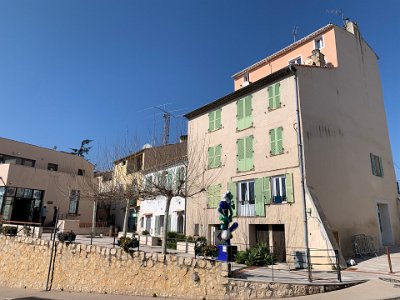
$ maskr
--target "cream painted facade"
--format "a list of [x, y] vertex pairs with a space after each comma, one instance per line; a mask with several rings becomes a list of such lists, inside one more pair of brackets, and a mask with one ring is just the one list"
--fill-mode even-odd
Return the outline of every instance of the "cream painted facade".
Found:
[[39, 222], [38, 213], [44, 205], [48, 208], [44, 225], [51, 225], [53, 218], [53, 207], [58, 207], [60, 219], [73, 219], [91, 223], [93, 204], [94, 185], [92, 180], [93, 172], [93, 166], [81, 157], [75, 156], [70, 154], [28, 144], [7, 139], [0, 138], [0, 205], [2, 220], [26, 222]]
[[[397, 195], [393, 165], [376, 55], [360, 35], [356, 26], [352, 22], [347, 29], [329, 25], [264, 60], [234, 75], [236, 91], [185, 115], [189, 120], [188, 153], [203, 152], [203, 164], [195, 163], [189, 158], [189, 168], [196, 168], [212, 181], [212, 186], [220, 185], [220, 199], [228, 188], [238, 196], [235, 200], [237, 215], [234, 219], [240, 225], [233, 235], [232, 243], [242, 249], [261, 241], [268, 243], [272, 248], [280, 253], [280, 259], [291, 263], [294, 251], [304, 251], [305, 247], [303, 198], [306, 205], [308, 239], [311, 252], [311, 261], [316, 269], [319, 263], [333, 263], [334, 249], [339, 249], [345, 258], [353, 257], [352, 237], [359, 234], [371, 235], [377, 248], [387, 244], [399, 243], [399, 215]], [[219, 222], [216, 207], [210, 208], [207, 192], [188, 199], [187, 207], [187, 234], [205, 236], [212, 241], [214, 231]], [[246, 199], [248, 206], [252, 203], [241, 195], [243, 181], [256, 180], [268, 177], [270, 202], [265, 201], [265, 216], [251, 208], [244, 215], [239, 213], [240, 200]], [[252, 151], [254, 168], [245, 172], [239, 172], [237, 158], [237, 140], [253, 135]], [[275, 176], [290, 174], [293, 185], [293, 201], [274, 204], [274, 192]], [[313, 64], [307, 59], [307, 65], [287, 66], [290, 56], [311, 57], [315, 39], [324, 38], [324, 46], [319, 50], [326, 58], [321, 64]], [[237, 102], [251, 95], [251, 109], [252, 125], [243, 130], [237, 130]], [[283, 128], [282, 133], [283, 154], [271, 155], [270, 129]], [[207, 148], [221, 145], [221, 165], [210, 169], [207, 163]], [[268, 88], [280, 83], [280, 107], [272, 110], [268, 109], [269, 101]], [[209, 131], [210, 113], [221, 109], [221, 129]], [[304, 163], [304, 193], [301, 179], [298, 140], [298, 127], [301, 129]], [[383, 176], [373, 175], [371, 155], [378, 157], [382, 163]], [[242, 76], [246, 72], [250, 74], [251, 84], [241, 87]], [[254, 191], [253, 201], [257, 204], [260, 200]], [[276, 69], [267, 68], [267, 63], [275, 65]], [[296, 111], [299, 103], [299, 124]]]

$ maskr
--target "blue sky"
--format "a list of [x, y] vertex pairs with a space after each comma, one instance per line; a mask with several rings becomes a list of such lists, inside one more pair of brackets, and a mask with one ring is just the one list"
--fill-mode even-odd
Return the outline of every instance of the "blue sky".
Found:
[[[164, 107], [178, 116], [233, 91], [232, 74], [278, 50], [292, 42], [291, 32], [294, 25], [299, 26], [298, 37], [302, 37], [330, 22], [341, 24], [341, 18], [327, 11], [341, 8], [346, 16], [357, 21], [364, 37], [380, 57], [379, 63], [389, 129], [396, 172], [400, 178], [400, 107], [397, 90], [400, 81], [398, 51], [400, 44], [399, 32], [400, 26], [400, 1], [355, 1], [238, 1], [234, 0], [216, 1], [161, 1], [144, 0], [140, 1], [53, 1], [40, 1], [0, 0], [0, 98], [2, 117], [0, 136], [60, 150], [78, 147], [81, 140], [88, 138], [95, 140], [90, 158], [94, 161], [97, 153], [133, 138], [140, 144], [152, 141], [154, 134], [160, 139], [162, 131], [162, 117], [159, 111], [149, 108], [167, 103]], [[172, 142], [184, 130], [185, 122], [180, 117], [171, 119]]]

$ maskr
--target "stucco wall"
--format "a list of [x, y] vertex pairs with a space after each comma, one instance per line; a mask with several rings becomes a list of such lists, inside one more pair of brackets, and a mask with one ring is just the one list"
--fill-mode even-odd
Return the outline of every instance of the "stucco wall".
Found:
[[[374, 237], [376, 247], [382, 246], [378, 222], [377, 203], [388, 204], [394, 242], [399, 243], [399, 223], [398, 206], [393, 165], [376, 55], [363, 40], [340, 28], [334, 28], [338, 49], [338, 69], [327, 69], [304, 67], [298, 66], [300, 96], [305, 153], [306, 178], [309, 189], [316, 195], [333, 231], [338, 231], [342, 249], [347, 257], [352, 255], [351, 236], [358, 234], [366, 234]], [[382, 158], [384, 177], [373, 176], [370, 160], [370, 152]]]

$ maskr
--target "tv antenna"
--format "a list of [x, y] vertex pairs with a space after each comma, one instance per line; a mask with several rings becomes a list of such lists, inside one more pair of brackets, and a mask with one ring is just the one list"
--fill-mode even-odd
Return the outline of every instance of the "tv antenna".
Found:
[[293, 41], [294, 42], [296, 42], [296, 39], [298, 31], [298, 26], [294, 26], [292, 31]]
[[327, 10], [325, 11], [329, 14], [333, 14], [339, 16], [342, 20], [344, 27], [346, 24], [345, 20], [349, 19], [344, 16], [344, 13], [342, 9], [334, 9], [330, 10]]

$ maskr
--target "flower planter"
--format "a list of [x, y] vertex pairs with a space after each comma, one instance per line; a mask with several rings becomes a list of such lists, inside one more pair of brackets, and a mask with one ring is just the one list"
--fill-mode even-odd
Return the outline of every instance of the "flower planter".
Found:
[[139, 238], [139, 244], [142, 245], [147, 245], [147, 241], [148, 237], [147, 235], [141, 235]]
[[160, 238], [151, 236], [148, 236], [147, 241], [147, 245], [150, 246], [159, 246], [160, 244]]
[[189, 243], [187, 243], [187, 253], [189, 254], [193, 254], [194, 256], [195, 252], [195, 246], [196, 244], [191, 242]]
[[187, 243], [185, 242], [177, 242], [177, 246], [176, 248], [177, 252], [183, 253], [187, 253]]

